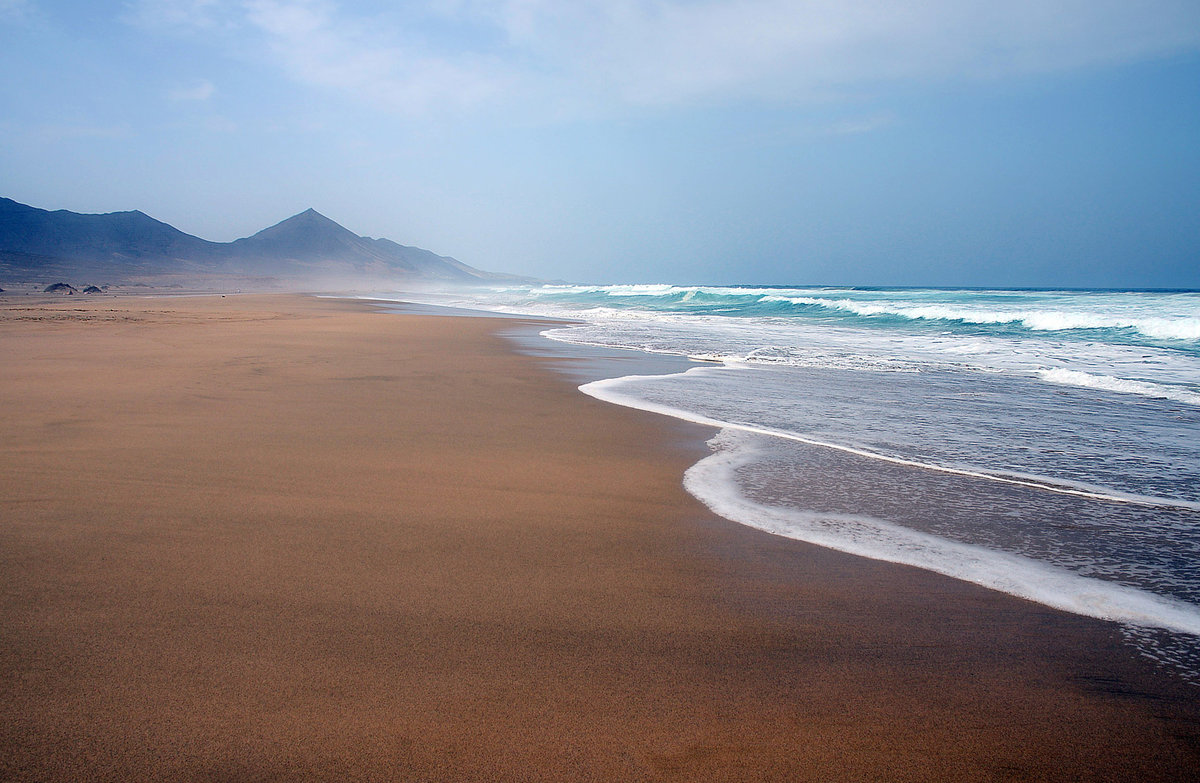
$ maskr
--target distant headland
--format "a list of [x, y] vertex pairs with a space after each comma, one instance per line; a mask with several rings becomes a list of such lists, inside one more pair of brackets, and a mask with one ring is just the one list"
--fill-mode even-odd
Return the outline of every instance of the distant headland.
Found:
[[50, 283], [69, 278], [121, 284], [220, 288], [235, 287], [262, 289], [303, 286], [345, 289], [391, 285], [464, 284], [519, 280], [523, 278], [476, 269], [453, 258], [388, 240], [359, 236], [311, 208], [251, 236], [226, 243], [211, 242], [179, 230], [140, 211], [88, 214], [35, 208], [7, 198], [0, 198], [0, 282]]

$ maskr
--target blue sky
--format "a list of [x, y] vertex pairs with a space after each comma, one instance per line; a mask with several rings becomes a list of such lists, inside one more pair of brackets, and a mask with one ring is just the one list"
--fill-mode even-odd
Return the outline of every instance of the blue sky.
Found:
[[228, 242], [311, 206], [358, 233], [425, 247], [479, 267], [580, 281], [785, 284], [1200, 287], [1200, 4], [1192, 0], [1051, 0], [884, 2], [873, 0], [415, 0], [411, 2], [308, 0], [0, 0], [0, 194], [43, 208], [95, 212], [138, 209], [203, 238]]

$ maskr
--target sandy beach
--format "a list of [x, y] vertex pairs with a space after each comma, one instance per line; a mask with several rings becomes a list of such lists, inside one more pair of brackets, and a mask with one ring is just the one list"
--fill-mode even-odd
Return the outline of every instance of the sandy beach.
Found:
[[716, 517], [683, 490], [680, 477], [702, 454], [710, 431], [589, 399], [542, 358], [519, 354], [497, 331], [512, 324], [504, 319], [385, 314], [357, 302], [283, 295], [176, 298], [0, 299], [0, 678], [0, 780], [742, 781], [1195, 780], [1200, 774], [1200, 693], [1137, 657], [1112, 627], [922, 571], [852, 557], [749, 530]]

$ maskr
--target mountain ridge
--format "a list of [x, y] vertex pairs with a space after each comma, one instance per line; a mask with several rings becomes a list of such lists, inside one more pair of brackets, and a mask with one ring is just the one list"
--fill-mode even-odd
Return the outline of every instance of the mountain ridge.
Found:
[[349, 283], [396, 282], [480, 283], [522, 279], [516, 276], [484, 271], [432, 251], [358, 235], [311, 207], [249, 236], [225, 243], [212, 242], [186, 233], [139, 210], [95, 214], [40, 209], [0, 196], [0, 271], [10, 274], [59, 275], [73, 272], [145, 279], [160, 276], [217, 276], [289, 282], [344, 281]]

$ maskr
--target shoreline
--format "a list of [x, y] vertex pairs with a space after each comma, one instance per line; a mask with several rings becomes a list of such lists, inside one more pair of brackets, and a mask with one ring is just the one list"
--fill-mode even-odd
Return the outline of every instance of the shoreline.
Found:
[[768, 535], [716, 517], [682, 489], [682, 480], [708, 430], [589, 399], [545, 357], [527, 356], [498, 334], [514, 320], [383, 314], [366, 304], [293, 295], [46, 302], [13, 321], [15, 302], [0, 302], [4, 416], [1, 658], [3, 676], [0, 776], [13, 780], [246, 779], [584, 780], [589, 779], [1188, 780], [1200, 770], [1200, 711], [1192, 691], [1130, 656], [1114, 625], [1076, 617], [929, 572], [855, 557]]
[[[1159, 634], [1178, 634], [1172, 644], [1187, 645], [1183, 638], [1200, 633], [1200, 620], [1193, 606], [1184, 600], [1116, 582], [1094, 578], [1028, 556], [975, 545], [924, 531], [919, 525], [894, 527], [881, 518], [846, 516], [848, 524], [873, 528], [867, 542], [855, 535], [841, 535], [809, 519], [809, 512], [772, 506], [761, 507], [740, 493], [730, 468], [716, 469], [701, 464], [702, 458], [684, 474], [685, 488], [717, 515], [745, 526], [858, 556], [922, 568], [1063, 611], [1100, 620], [1119, 622], [1127, 639]], [[878, 475], [880, 470], [894, 466], [945, 475], [962, 483], [956, 491], [968, 495], [978, 494], [969, 481], [992, 484], [1064, 495], [1069, 497], [1152, 508], [1200, 509], [1198, 503], [1117, 492], [1034, 476], [988, 472], [910, 460], [775, 429], [725, 421], [626, 392], [623, 387], [660, 376], [721, 371], [723, 364], [676, 355], [581, 343], [544, 336], [588, 322], [530, 315], [531, 324], [504, 332], [527, 354], [554, 359], [553, 365], [581, 384], [579, 391], [603, 402], [663, 416], [723, 433], [734, 432], [784, 440], [840, 454], [843, 460], [858, 458], [883, 465], [856, 471]], [[390, 312], [490, 318], [526, 316], [452, 306], [409, 303], [385, 299], [368, 300]], [[1197, 669], [1180, 659], [1171, 672], [1200, 687]], [[1180, 649], [1167, 650], [1154, 646], [1136, 651], [1151, 660], [1179, 655]], [[933, 517], [947, 515], [946, 508], [928, 509]], [[721, 461], [719, 454], [703, 448], [703, 456]], [[713, 481], [713, 472], [724, 472], [724, 479]], [[954, 494], [941, 487], [939, 495]]]

